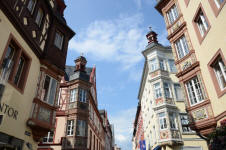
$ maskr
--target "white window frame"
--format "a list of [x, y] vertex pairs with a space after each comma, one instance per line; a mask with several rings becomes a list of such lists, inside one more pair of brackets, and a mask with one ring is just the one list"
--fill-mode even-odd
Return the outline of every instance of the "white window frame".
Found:
[[169, 24], [173, 24], [179, 16], [178, 14], [178, 10], [176, 4], [174, 4], [169, 10], [167, 13], [168, 20]]
[[[185, 85], [186, 87], [186, 89], [190, 103], [191, 106], [197, 105], [198, 104], [202, 102], [202, 100], [203, 102], [205, 98], [204, 91], [202, 88], [202, 86], [199, 78], [197, 77], [199, 76], [196, 76], [194, 77], [188, 81], [187, 81]], [[198, 87], [198, 89], [196, 89], [196, 84]], [[196, 83], [195, 81], [196, 79]], [[201, 97], [203, 98], [200, 98]]]
[[189, 53], [189, 49], [187, 41], [185, 35], [181, 36], [175, 43], [175, 45], [178, 57], [180, 59], [187, 55]]
[[87, 90], [83, 89], [84, 88], [79, 88], [79, 101], [85, 103], [87, 102]]
[[[53, 143], [54, 132], [53, 131], [49, 131], [46, 137], [43, 138], [43, 143]], [[51, 142], [48, 140], [52, 139], [52, 142]], [[44, 139], [46, 139], [46, 142], [44, 142]], [[51, 134], [52, 132], [52, 136]]]
[[[184, 95], [182, 90], [183, 90], [179, 83], [174, 83], [174, 89], [176, 101], [184, 101]], [[179, 97], [177, 93], [181, 93], [181, 97]], [[176, 87], [177, 87], [177, 88], [176, 89]], [[178, 90], [179, 90], [179, 91], [178, 92]]]
[[200, 12], [199, 11], [198, 16], [196, 20], [196, 23], [198, 27], [200, 33], [202, 37], [204, 36], [207, 31], [209, 27], [208, 23], [205, 16], [204, 15], [203, 11], [201, 9]]
[[71, 103], [76, 101], [77, 99], [77, 95], [78, 89], [76, 88], [72, 89], [70, 91], [70, 101]]
[[[54, 105], [56, 100], [56, 94], [58, 85], [58, 81], [52, 77], [46, 74], [44, 79], [43, 90], [44, 90], [44, 86], [47, 75], [50, 79], [48, 90], [46, 97], [46, 100], [44, 96], [45, 96], [45, 93], [47, 91], [43, 91], [44, 93], [42, 94], [42, 98], [41, 99], [51, 105]], [[56, 85], [55, 89], [53, 90], [55, 90], [54, 99], [52, 102], [53, 102], [52, 104], [50, 100], [50, 96], [51, 90], [53, 85], [52, 85], [55, 80]]]
[[61, 50], [63, 45], [64, 37], [64, 36], [61, 32], [57, 31], [56, 32], [55, 34], [54, 45]]
[[[222, 86], [224, 86], [222, 81], [221, 79], [222, 77], [225, 81], [226, 83], [226, 67], [221, 57], [216, 60], [215, 61], [215, 66], [214, 64], [213, 69], [215, 73], [219, 86], [222, 92], [224, 89], [226, 89], [226, 85], [225, 87]], [[218, 65], [220, 70], [218, 70], [214, 67], [216, 67], [216, 62], [217, 64]]]
[[167, 129], [167, 125], [166, 114], [165, 112], [162, 112], [158, 114], [159, 120], [159, 126], [160, 130], [166, 130]]
[[[181, 129], [183, 134], [184, 133], [192, 133], [195, 131], [192, 131], [188, 125], [189, 124], [188, 115], [183, 113], [178, 114], [180, 115]], [[183, 127], [187, 127], [185, 128], [189, 131], [185, 131], [184, 132]]]
[[169, 67], [171, 72], [176, 73], [177, 71], [176, 64], [175, 66], [175, 61], [173, 59], [169, 59], [168, 61]]
[[166, 71], [167, 69], [166, 70], [165, 60], [160, 58], [159, 61], [159, 68], [162, 70]]
[[73, 136], [74, 132], [74, 120], [67, 120], [67, 136]]
[[[171, 86], [170, 83], [166, 82], [163, 82], [164, 93], [166, 98], [172, 98]], [[166, 90], [168, 90], [168, 95], [166, 91]]]
[[162, 83], [158, 82], [153, 85], [154, 87], [155, 99], [161, 98], [162, 97], [162, 93], [161, 84]]
[[[169, 112], [169, 116], [170, 126], [171, 129], [176, 130], [178, 129], [177, 125], [177, 121], [175, 112]], [[174, 126], [174, 127], [173, 128], [173, 126]]]
[[220, 5], [226, 0], [214, 0], [215, 3], [218, 9], [222, 6]]
[[149, 63], [150, 68], [150, 72], [153, 72], [158, 69], [158, 63], [156, 58], [154, 58], [150, 60]]

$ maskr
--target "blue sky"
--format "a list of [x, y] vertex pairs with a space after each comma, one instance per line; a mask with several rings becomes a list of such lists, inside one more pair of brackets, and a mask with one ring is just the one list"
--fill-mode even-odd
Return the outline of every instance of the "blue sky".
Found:
[[76, 33], [75, 37], [70, 41], [67, 61], [67, 65], [74, 65], [74, 59], [83, 53], [88, 62], [87, 66], [92, 66], [96, 65], [97, 73], [97, 89], [99, 109], [106, 109], [111, 123], [113, 123], [115, 128], [115, 134], [116, 144], [120, 146], [124, 150], [131, 150], [132, 146], [131, 139], [132, 139], [133, 123], [135, 118], [135, 114], [138, 101], [137, 97], [143, 68], [144, 59], [141, 53], [147, 44], [146, 34], [149, 30], [148, 27], [152, 26], [153, 30], [160, 35], [158, 37], [159, 42], [165, 45], [170, 45], [166, 39], [167, 34], [163, 18], [154, 8], [156, 1], [154, 0], [65, 0], [67, 7], [64, 14], [68, 24]]

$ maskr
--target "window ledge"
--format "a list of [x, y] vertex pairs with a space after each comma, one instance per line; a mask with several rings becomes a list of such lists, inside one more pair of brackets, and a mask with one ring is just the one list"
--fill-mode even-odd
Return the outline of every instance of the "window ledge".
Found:
[[189, 111], [191, 111], [195, 109], [200, 108], [205, 105], [210, 104], [210, 100], [208, 99], [206, 99], [204, 100], [199, 103], [192, 106], [187, 107], [186, 109]]

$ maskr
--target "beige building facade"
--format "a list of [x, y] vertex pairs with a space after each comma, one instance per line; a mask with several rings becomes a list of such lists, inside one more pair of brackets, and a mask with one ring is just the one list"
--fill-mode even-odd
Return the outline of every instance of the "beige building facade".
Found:
[[196, 135], [196, 133], [189, 128], [188, 123], [188, 115], [185, 109], [185, 98], [180, 84], [176, 76], [177, 72], [171, 47], [167, 47], [162, 45], [158, 43], [157, 38], [157, 34], [151, 30], [146, 36], [149, 42], [146, 48], [143, 52], [145, 59], [142, 78], [138, 97], [141, 104], [141, 109], [143, 120], [143, 128], [145, 144], [147, 150], [207, 150], [207, 145], [205, 141]]
[[[24, 1], [15, 1], [11, 0], [5, 1], [1, 0], [0, 3], [0, 149], [15, 149], [20, 150], [25, 149], [37, 149], [39, 140], [46, 135], [46, 133], [54, 128], [54, 116], [56, 108], [55, 101], [57, 97], [57, 91], [59, 88], [59, 82], [64, 73], [62, 69], [64, 67], [66, 59], [60, 59], [56, 57], [60, 63], [55, 63], [54, 58], [50, 58], [47, 54], [56, 47], [60, 45], [59, 41], [55, 41], [55, 32], [60, 22], [51, 14], [56, 10], [56, 6], [62, 7], [62, 12], [59, 17], [63, 17], [63, 7], [64, 3], [59, 4], [57, 1], [52, 1], [52, 6], [48, 10], [49, 2], [43, 1], [36, 1], [32, 0]], [[75, 34], [66, 24], [62, 25], [63, 43], [62, 47], [58, 47], [57, 51], [63, 51], [66, 53], [62, 54], [66, 58], [67, 46], [69, 40]], [[55, 23], [49, 23], [50, 20], [55, 21]], [[51, 83], [47, 82], [47, 78], [50, 79]], [[42, 14], [42, 17], [36, 17]], [[53, 30], [49, 30], [51, 26]], [[30, 17], [32, 13], [33, 17]]]
[[178, 72], [177, 75], [182, 86], [186, 97], [186, 110], [188, 111], [190, 118], [190, 127], [198, 133], [204, 136], [206, 136], [212, 132], [217, 126], [220, 126], [220, 122], [226, 119], [226, 94], [226, 62], [225, 58], [226, 54], [226, 47], [225, 43], [226, 35], [224, 29], [226, 25], [226, 21], [225, 19], [226, 15], [225, 0], [194, 0], [196, 1], [188, 0], [159, 0], [157, 3], [156, 8], [164, 17], [168, 33], [168, 38], [171, 44]]

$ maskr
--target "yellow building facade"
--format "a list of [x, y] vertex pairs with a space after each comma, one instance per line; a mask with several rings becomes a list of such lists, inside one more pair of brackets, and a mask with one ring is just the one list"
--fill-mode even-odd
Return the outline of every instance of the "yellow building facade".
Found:
[[190, 118], [190, 127], [198, 133], [204, 136], [209, 134], [218, 126], [220, 126], [220, 122], [226, 119], [226, 76], [226, 47], [225, 43], [226, 35], [224, 29], [226, 22], [225, 18], [226, 16], [225, 0], [194, 0], [196, 1], [188, 0], [158, 0], [157, 3], [156, 8], [164, 17], [168, 33], [168, 38], [171, 44], [173, 50], [175, 61], [178, 71], [177, 76], [184, 90], [186, 98], [186, 110], [188, 111]]
[[[53, 17], [52, 13], [57, 5], [65, 8], [61, 2], [61, 4], [56, 1], [51, 1], [51, 2], [31, 0], [25, 1], [15, 1], [11, 0], [5, 1], [0, 0], [0, 149], [9, 149], [26, 150], [37, 149], [39, 141], [51, 130], [54, 129], [55, 119], [57, 92], [59, 88], [59, 83], [64, 73], [63, 69], [65, 64], [66, 58], [67, 45], [69, 40], [75, 34], [66, 24], [62, 26], [63, 31], [62, 32], [63, 37], [62, 41], [64, 44], [57, 48], [60, 50], [65, 51], [65, 59], [62, 59], [60, 63], [56, 64], [54, 59], [47, 56], [50, 52], [51, 46], [59, 46], [60, 40], [56, 42], [54, 33], [49, 27], [56, 29], [58, 21]], [[56, 23], [49, 23], [50, 19]], [[52, 2], [52, 6], [48, 4]]]

